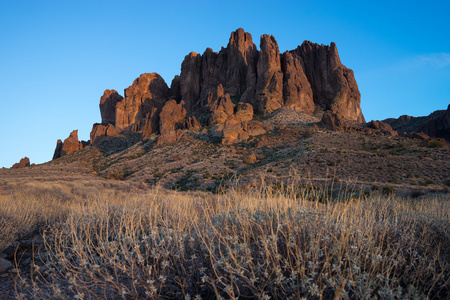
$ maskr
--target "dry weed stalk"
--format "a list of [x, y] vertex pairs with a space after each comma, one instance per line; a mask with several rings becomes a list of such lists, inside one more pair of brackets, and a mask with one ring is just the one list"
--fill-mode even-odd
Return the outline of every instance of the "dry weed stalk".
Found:
[[[39, 254], [40, 261], [36, 260], [31, 278], [20, 277], [17, 282], [20, 297], [26, 298], [27, 294], [40, 298], [113, 299], [160, 298], [191, 299], [234, 298], [269, 299], [296, 299], [301, 297], [323, 299], [356, 299], [376, 297], [387, 299], [444, 298], [449, 296], [450, 203], [447, 198], [435, 197], [413, 200], [378, 195], [353, 197], [354, 193], [344, 191], [332, 192], [312, 188], [300, 189], [295, 186], [266, 186], [259, 189], [245, 192], [234, 189], [220, 195], [155, 191], [144, 194], [116, 193], [93, 190], [81, 197], [52, 205], [59, 214], [46, 211], [45, 198], [40, 198], [31, 192], [19, 204], [24, 216], [29, 209], [39, 211], [40, 218], [49, 218], [45, 232], [46, 252]], [[35, 200], [35, 206], [26, 207]]]

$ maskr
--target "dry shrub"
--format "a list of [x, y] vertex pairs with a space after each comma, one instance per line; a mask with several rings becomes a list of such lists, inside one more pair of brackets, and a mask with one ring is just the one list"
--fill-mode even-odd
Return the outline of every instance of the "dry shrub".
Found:
[[435, 298], [443, 299], [449, 297], [450, 243], [450, 206], [448, 197], [411, 200], [380, 195], [363, 198], [335, 199], [319, 203], [324, 192], [314, 191], [288, 193], [267, 188], [245, 192], [233, 189], [222, 195], [180, 193], [156, 190], [145, 194], [80, 193], [76, 192], [79, 198], [90, 201], [79, 202], [73, 201], [61, 222], [50, 222], [45, 232], [46, 252], [39, 255], [42, 261], [35, 264], [31, 278], [22, 277], [17, 282], [20, 291], [19, 298], [31, 295], [36, 298], [137, 299], [149, 298], [194, 299], [232, 298], [273, 299], [299, 298], [336, 299], [342, 298], [363, 299], [374, 297], [386, 299]]

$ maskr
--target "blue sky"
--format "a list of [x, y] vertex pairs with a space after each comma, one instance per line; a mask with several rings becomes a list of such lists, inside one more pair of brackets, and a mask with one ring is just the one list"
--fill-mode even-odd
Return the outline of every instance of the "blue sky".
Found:
[[342, 63], [353, 70], [362, 95], [362, 109], [367, 121], [374, 119], [378, 120], [405, 114], [416, 116], [427, 115], [436, 109], [445, 109], [450, 102], [450, 46], [448, 17], [450, 13], [449, 1], [263, 1], [94, 1], [17, 1], [1, 0], [0, 5], [0, 78], [1, 105], [0, 114], [0, 167], [9, 167], [26, 155], [34, 163], [42, 163], [51, 160], [57, 139], [65, 139], [73, 129], [78, 129], [80, 139], [88, 140], [93, 123], [101, 121], [98, 104], [104, 89], [116, 89], [121, 93], [143, 72], [159, 72], [169, 85], [174, 75], [179, 74], [182, 60], [191, 51], [203, 53], [208, 46], [217, 51], [228, 43], [230, 33], [240, 27], [252, 34], [255, 43], [259, 48], [259, 36], [266, 33], [274, 35], [282, 52], [296, 48], [305, 40], [326, 44], [336, 42]]

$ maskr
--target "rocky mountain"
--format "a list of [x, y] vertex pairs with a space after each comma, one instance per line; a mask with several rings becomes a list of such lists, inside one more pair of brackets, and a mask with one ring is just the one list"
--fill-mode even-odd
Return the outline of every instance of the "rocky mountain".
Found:
[[450, 104], [446, 110], [439, 110], [434, 112], [427, 116], [419, 117], [415, 117], [403, 115], [396, 119], [394, 118], [390, 118], [383, 121], [385, 123], [391, 125], [393, 129], [404, 135], [413, 133], [424, 133], [430, 137], [439, 138], [443, 138], [450, 142]]
[[[320, 115], [326, 111], [342, 119], [359, 123], [365, 122], [360, 106], [360, 94], [353, 72], [342, 64], [335, 43], [328, 46], [315, 44], [307, 41], [293, 50], [280, 53], [277, 42], [272, 35], [261, 35], [259, 51], [254, 43], [251, 35], [240, 28], [231, 34], [227, 47], [215, 52], [208, 47], [203, 54], [191, 53], [187, 55], [181, 65], [181, 73], [173, 79], [170, 88], [158, 73], [143, 73], [126, 89], [123, 97], [115, 90], [106, 89], [100, 100], [101, 123], [94, 124], [91, 133], [90, 145], [96, 145], [108, 137], [139, 132], [145, 140], [152, 134], [160, 134], [160, 144], [175, 142], [181, 138], [185, 129], [197, 131], [207, 130], [212, 137], [220, 138], [223, 144], [234, 143], [245, 140], [250, 136], [266, 133], [271, 128], [263, 125], [258, 119], [267, 116], [284, 107], [310, 115]], [[82, 144], [78, 140], [76, 132], [72, 132], [71, 136], [63, 142], [58, 141], [54, 159], [82, 148]]]

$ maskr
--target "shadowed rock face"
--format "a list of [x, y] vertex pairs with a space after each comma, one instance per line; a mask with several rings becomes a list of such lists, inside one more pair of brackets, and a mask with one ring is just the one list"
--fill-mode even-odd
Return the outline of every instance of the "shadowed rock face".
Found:
[[450, 104], [446, 110], [439, 110], [434, 112], [427, 116], [421, 117], [415, 117], [403, 115], [396, 119], [392, 118], [384, 120], [382, 121], [392, 126], [393, 129], [398, 131], [400, 134], [417, 132], [418, 133], [422, 132], [426, 134], [427, 136], [435, 138], [443, 138], [450, 142]]
[[57, 143], [54, 153], [52, 160], [53, 158], [53, 160], [58, 158], [62, 156], [61, 154], [63, 143], [61, 139], [59, 139], [58, 138]]
[[450, 141], [450, 104], [446, 110], [441, 117], [436, 118], [429, 121], [417, 130], [419, 132], [423, 132], [430, 136], [431, 137], [436, 137], [443, 138], [449, 141]]
[[185, 102], [187, 110], [190, 111], [196, 104], [200, 95], [200, 91], [201, 85], [200, 86], [201, 72], [200, 74], [201, 66], [201, 55], [194, 52], [192, 52], [186, 56], [181, 66], [180, 83], [180, 91], [181, 97]]
[[283, 105], [283, 74], [281, 71], [281, 58], [277, 42], [273, 36], [263, 35], [261, 38], [260, 46], [261, 50], [259, 54], [257, 66], [257, 76], [256, 94], [253, 103], [255, 110], [258, 114], [267, 115], [282, 107]]
[[118, 91], [106, 89], [104, 93], [100, 100], [100, 109], [102, 121], [102, 124], [112, 124], [114, 127], [116, 120], [116, 106], [117, 102], [123, 101], [123, 97], [116, 92]]
[[297, 49], [292, 51], [286, 51], [282, 56], [281, 60], [283, 76], [283, 95], [284, 105], [295, 110], [304, 112], [311, 115], [315, 109], [315, 104], [313, 98], [313, 94], [310, 83], [304, 72], [304, 63], [301, 54]]
[[352, 70], [348, 69], [341, 63], [335, 43], [331, 43], [330, 46], [319, 45], [306, 41], [297, 49], [303, 60], [304, 66], [304, 70], [312, 89], [314, 103], [325, 110], [330, 110], [334, 113], [339, 113], [343, 118], [363, 123], [365, 122], [360, 106], [360, 93]]

